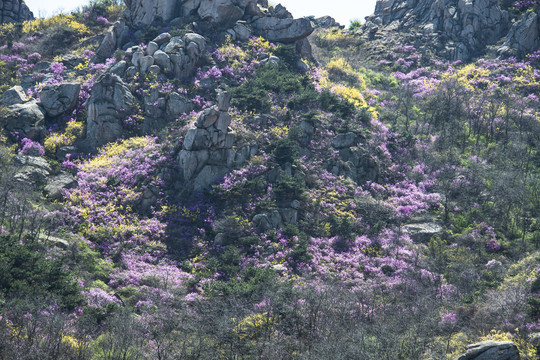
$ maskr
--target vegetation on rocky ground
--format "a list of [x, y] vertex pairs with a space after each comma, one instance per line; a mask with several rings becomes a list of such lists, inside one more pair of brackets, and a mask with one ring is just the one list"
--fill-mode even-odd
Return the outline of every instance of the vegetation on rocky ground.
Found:
[[[319, 28], [312, 38], [316, 63], [305, 60], [300, 68], [294, 48], [253, 37], [244, 42], [213, 38], [197, 70], [188, 80], [139, 72], [127, 84], [137, 104], [123, 123], [124, 137], [93, 152], [58, 158], [59, 149], [84, 143], [88, 101], [95, 83], [126, 55], [121, 49], [104, 64], [89, 63], [96, 49], [87, 40], [104, 31], [123, 9], [116, 2], [96, 1], [72, 14], [26, 22], [20, 34], [10, 24], [0, 27], [0, 93], [30, 78], [29, 97], [37, 99], [45, 86], [77, 81], [82, 86], [74, 108], [61, 116], [45, 118], [46, 133], [43, 138], [30, 140], [24, 134], [3, 132], [0, 142], [0, 359], [329, 359], [455, 359], [469, 343], [490, 339], [514, 341], [524, 359], [536, 359], [538, 350], [529, 335], [540, 332], [540, 52], [535, 52], [522, 59], [478, 59], [468, 64], [435, 60], [404, 43], [371, 60], [359, 61], [366, 40], [348, 30]], [[230, 129], [236, 136], [234, 151], [254, 146], [258, 151], [211, 186], [199, 191], [185, 191], [187, 185], [180, 180], [178, 161], [190, 124], [218, 102], [215, 88], [233, 94]], [[21, 174], [20, 157], [44, 157], [52, 175], [64, 172], [74, 174], [78, 184], [63, 191], [61, 199], [44, 198], [39, 187], [14, 179]], [[142, 129], [152, 91], [165, 98], [175, 92], [189, 99], [193, 111], [152, 132]], [[147, 43], [164, 29], [156, 27], [132, 35], [137, 43]], [[266, 56], [277, 56], [277, 64], [259, 60]], [[522, 1], [512, 9], [535, 5]], [[34, 71], [46, 59], [50, 67]], [[76, 60], [64, 56], [70, 47]]]

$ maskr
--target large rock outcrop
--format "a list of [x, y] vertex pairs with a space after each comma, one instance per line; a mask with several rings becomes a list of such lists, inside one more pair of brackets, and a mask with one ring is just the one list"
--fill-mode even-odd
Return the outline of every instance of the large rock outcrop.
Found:
[[501, 55], [514, 55], [522, 57], [527, 54], [532, 52], [540, 47], [540, 17], [537, 11], [527, 11], [521, 20], [514, 23], [508, 34], [507, 38], [503, 46], [498, 50]]
[[116, 140], [123, 135], [124, 121], [135, 109], [135, 99], [130, 91], [120, 78], [114, 74], [107, 73], [97, 80], [92, 89], [92, 95], [87, 103], [87, 110], [88, 114], [87, 125], [87, 134], [86, 141], [91, 148], [95, 148], [112, 141]]
[[[146, 28], [154, 24], [172, 24], [176, 27], [186, 26], [204, 35], [219, 36], [230, 35], [234, 41], [247, 41], [251, 35], [260, 35], [273, 42], [290, 43], [300, 42], [308, 37], [314, 30], [312, 22], [306, 19], [293, 19], [292, 15], [282, 6], [269, 7], [268, 2], [263, 0], [125, 0], [127, 8], [124, 14], [125, 19], [117, 22], [108, 31], [92, 62], [102, 62], [113, 55], [114, 51], [123, 46], [129, 30]], [[143, 59], [146, 71], [154, 64], [163, 67], [170, 63], [163, 52], [169, 53], [163, 49], [162, 43], [155, 42], [148, 45], [150, 52], [142, 56], [152, 56], [156, 52], [160, 59], [151, 63], [149, 58]], [[185, 45], [185, 49], [189, 51], [188, 45], [183, 38], [170, 39], [166, 41], [175, 41], [179, 48]], [[176, 65], [171, 57], [172, 65]], [[197, 40], [196, 44], [201, 45]]]
[[456, 360], [519, 360], [520, 356], [516, 345], [512, 342], [506, 341], [502, 342], [490, 341], [486, 341], [474, 344], [467, 347], [467, 352], [461, 356]]
[[0, 2], [0, 23], [18, 23], [33, 19], [34, 18], [33, 14], [23, 0], [4, 0]]
[[500, 0], [378, 0], [374, 15], [367, 18], [366, 24], [363, 28], [363, 32], [374, 32], [378, 30], [387, 30], [399, 32], [421, 32], [428, 38], [436, 36], [442, 44], [442, 48], [438, 51], [451, 60], [469, 60], [474, 56], [479, 54], [489, 45], [493, 45], [507, 34], [511, 24], [509, 14], [500, 7]]

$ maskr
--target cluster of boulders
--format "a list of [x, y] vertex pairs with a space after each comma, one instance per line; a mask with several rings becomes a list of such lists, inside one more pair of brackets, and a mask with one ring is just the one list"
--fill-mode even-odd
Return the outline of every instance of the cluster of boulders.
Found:
[[232, 149], [237, 139], [235, 133], [228, 128], [231, 122], [231, 116], [228, 111], [230, 106], [231, 96], [229, 92], [219, 90], [217, 98], [217, 105], [205, 110], [192, 125], [184, 138], [182, 148], [177, 159], [180, 166], [181, 179], [190, 190], [199, 190], [209, 186], [228, 173], [237, 165], [242, 165], [257, 151], [256, 147], [247, 145], [239, 149]]
[[507, 37], [506, 43], [498, 49], [500, 53], [518, 55], [523, 55], [537, 49], [540, 39], [537, 12], [526, 12], [524, 18], [513, 25], [509, 13], [501, 8], [501, 1], [495, 0], [378, 0], [374, 15], [366, 18], [366, 22], [360, 31], [373, 37], [378, 33], [383, 37], [388, 32], [406, 32], [420, 34], [424, 41], [432, 41], [439, 44], [438, 53], [447, 59], [467, 61], [479, 54], [489, 45], [497, 44], [501, 39]]
[[182, 37], [179, 36], [173, 37], [168, 33], [163, 33], [150, 42], [144, 50], [139, 46], [130, 47], [126, 52], [126, 56], [131, 60], [132, 67], [128, 71], [128, 75], [132, 75], [136, 70], [145, 73], [149, 71], [157, 74], [171, 72], [178, 78], [184, 78], [190, 76], [198, 63], [206, 48], [206, 41], [204, 37], [195, 33], [188, 33]]
[[16, 133], [34, 140], [42, 140], [45, 134], [45, 117], [54, 118], [64, 114], [75, 108], [78, 98], [80, 90], [80, 84], [69, 83], [45, 86], [40, 93], [39, 98], [39, 102], [35, 99], [28, 98], [24, 90], [21, 86], [16, 86], [6, 91], [0, 100], [0, 106], [4, 108], [5, 113], [3, 113], [0, 119], [0, 124], [11, 133]]
[[127, 41], [127, 36], [130, 30], [146, 28], [154, 24], [165, 24], [181, 29], [188, 27], [200, 34], [225, 35], [231, 36], [232, 40], [243, 41], [254, 35], [265, 37], [268, 41], [289, 44], [296, 43], [297, 48], [305, 54], [308, 47], [305, 40], [314, 30], [314, 24], [308, 19], [295, 19], [282, 5], [269, 6], [267, 0], [159, 0], [153, 1], [132, 0], [126, 1], [127, 7], [123, 19], [114, 24], [106, 35], [93, 60], [95, 62], [103, 61], [112, 55], [115, 50], [124, 46]]
[[20, 23], [34, 18], [33, 13], [29, 9], [23, 0], [0, 0], [0, 23]]

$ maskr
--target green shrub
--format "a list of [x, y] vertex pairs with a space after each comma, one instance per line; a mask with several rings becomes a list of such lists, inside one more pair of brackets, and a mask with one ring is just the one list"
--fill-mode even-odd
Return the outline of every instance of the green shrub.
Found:
[[46, 297], [57, 297], [68, 309], [82, 304], [83, 300], [80, 287], [69, 271], [64, 270], [64, 265], [61, 259], [48, 259], [42, 248], [36, 243], [21, 243], [13, 236], [0, 236], [0, 279], [0, 292], [7, 297], [15, 296], [19, 298], [26, 296], [35, 298]]
[[296, 143], [292, 140], [288, 138], [284, 138], [286, 139], [281, 139], [276, 142], [276, 147], [273, 153], [275, 158], [276, 162], [282, 165], [286, 163], [292, 163], [296, 159], [298, 155], [298, 151]]

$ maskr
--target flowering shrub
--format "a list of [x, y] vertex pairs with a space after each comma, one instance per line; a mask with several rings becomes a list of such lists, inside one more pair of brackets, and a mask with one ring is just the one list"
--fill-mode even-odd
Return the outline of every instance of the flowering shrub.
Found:
[[21, 140], [21, 146], [20, 153], [24, 155], [38, 156], [42, 156], [45, 154], [45, 150], [42, 145], [27, 138], [25, 138]]
[[53, 156], [60, 147], [74, 145], [75, 141], [83, 136], [85, 131], [85, 127], [83, 123], [73, 120], [68, 122], [66, 127], [63, 133], [53, 133], [48, 136], [45, 140], [44, 144], [46, 152]]
[[76, 21], [73, 15], [60, 14], [50, 18], [44, 19], [37, 19], [25, 22], [23, 26], [23, 33], [35, 33], [41, 31], [46, 28], [57, 27], [61, 27], [70, 29], [81, 36], [86, 34], [89, 32], [87, 27], [83, 24]]

